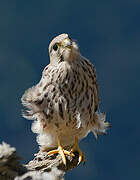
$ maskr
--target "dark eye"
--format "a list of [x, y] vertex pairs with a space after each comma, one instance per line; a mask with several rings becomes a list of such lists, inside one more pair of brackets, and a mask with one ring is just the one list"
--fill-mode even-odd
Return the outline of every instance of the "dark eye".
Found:
[[56, 51], [57, 51], [58, 47], [58, 44], [54, 44], [53, 46], [53, 50]]

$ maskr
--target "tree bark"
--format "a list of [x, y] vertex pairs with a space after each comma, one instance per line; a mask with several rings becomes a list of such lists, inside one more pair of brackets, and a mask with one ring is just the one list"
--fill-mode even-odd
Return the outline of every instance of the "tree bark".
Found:
[[[4, 142], [0, 145], [0, 180], [49, 180], [62, 180], [66, 172], [78, 166], [78, 157], [79, 159], [78, 153], [74, 153], [75, 157], [70, 157], [66, 156], [67, 161], [66, 165], [63, 164], [61, 156], [58, 154], [54, 154], [56, 155], [49, 156], [47, 152], [38, 152], [35, 156], [33, 160], [28, 163], [29, 164], [24, 165], [20, 163], [21, 158], [16, 154], [16, 149], [12, 147]], [[67, 146], [67, 150], [71, 149]]]

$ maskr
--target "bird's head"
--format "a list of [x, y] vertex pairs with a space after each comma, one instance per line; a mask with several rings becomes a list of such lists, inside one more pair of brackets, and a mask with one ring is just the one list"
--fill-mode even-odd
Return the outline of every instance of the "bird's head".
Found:
[[68, 34], [62, 34], [54, 38], [51, 42], [49, 46], [50, 62], [54, 64], [55, 64], [65, 61], [72, 61], [76, 59], [77, 55], [81, 54], [79, 52], [78, 44], [77, 46], [76, 42], [69, 37]]

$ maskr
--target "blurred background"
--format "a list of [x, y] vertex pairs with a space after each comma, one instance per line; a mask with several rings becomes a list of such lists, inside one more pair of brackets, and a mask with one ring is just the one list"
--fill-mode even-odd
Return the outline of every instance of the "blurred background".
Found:
[[107, 136], [102, 136], [96, 141], [93, 135], [89, 134], [87, 138], [80, 142], [80, 146], [86, 156], [87, 161], [85, 166], [81, 166], [67, 173], [66, 178], [67, 180], [79, 178], [82, 180], [104, 180], [108, 179], [119, 180], [140, 180], [140, 143], [139, 132], [140, 120], [139, 116], [140, 104], [140, 37], [140, 0], [119, 0], [115, 1], [111, 0], [89, 0], [83, 1], [79, 0], [75, 1], [57, 0], [50, 1], [44, 0], [15, 0], [0, 0], [0, 143], [4, 141], [16, 147], [18, 154], [24, 158], [23, 163], [27, 162], [33, 158], [33, 154], [38, 152], [38, 147], [35, 139], [36, 135], [31, 132], [31, 121], [22, 118], [21, 113], [22, 106], [20, 99], [26, 89], [37, 83], [40, 80], [42, 71], [49, 62], [48, 50], [48, 46], [53, 37], [61, 33], [67, 33], [74, 39], [78, 41], [82, 55], [90, 59], [96, 68], [100, 94], [100, 105], [101, 111], [106, 112], [107, 117], [107, 121], [111, 122], [113, 128], [108, 131]]

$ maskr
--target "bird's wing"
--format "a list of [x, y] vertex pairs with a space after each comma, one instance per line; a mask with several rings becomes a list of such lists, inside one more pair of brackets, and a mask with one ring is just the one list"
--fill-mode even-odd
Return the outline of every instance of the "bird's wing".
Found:
[[24, 115], [22, 116], [28, 119], [34, 119], [34, 114], [39, 113], [37, 112], [42, 112], [43, 110], [43, 106], [42, 106], [44, 99], [45, 93], [44, 88], [48, 87], [51, 83], [51, 77], [49, 69], [49, 64], [44, 70], [42, 74], [42, 77], [39, 83], [36, 85], [26, 90], [21, 99], [23, 106], [27, 109], [24, 109], [22, 114]]
[[95, 111], [96, 112], [98, 108], [99, 102], [98, 87], [98, 85], [96, 77], [96, 70], [94, 66], [88, 59], [84, 58], [84, 61], [86, 65], [88, 72], [89, 79], [91, 79], [90, 84], [92, 88], [93, 94], [94, 92], [94, 97]]

